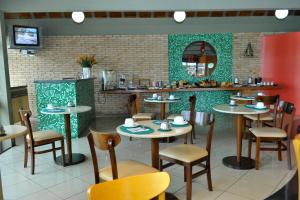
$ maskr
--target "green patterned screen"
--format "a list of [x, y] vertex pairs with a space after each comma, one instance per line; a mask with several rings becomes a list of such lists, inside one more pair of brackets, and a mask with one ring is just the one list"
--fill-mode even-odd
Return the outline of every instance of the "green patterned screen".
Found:
[[37, 82], [35, 83], [36, 97], [37, 108], [38, 118], [38, 130], [55, 130], [61, 134], [65, 135], [65, 127], [64, 116], [55, 114], [51, 115], [46, 115], [41, 113], [41, 110], [46, 107], [50, 103], [56, 106], [66, 106], [69, 101], [73, 101], [77, 105], [84, 105], [91, 106], [92, 110], [88, 112], [75, 114], [71, 114], [71, 134], [72, 138], [77, 138], [81, 132], [85, 130], [89, 124], [91, 120], [95, 118], [95, 109], [94, 92], [94, 88], [93, 79], [85, 79], [87, 80], [73, 81], [61, 81]]
[[[187, 80], [192, 83], [202, 80], [208, 79], [209, 77], [201, 77], [203, 78], [194, 77], [188, 74], [185, 67], [182, 66], [182, 56], [185, 49], [190, 43], [197, 41], [205, 41], [209, 43], [216, 49], [218, 60], [217, 65], [215, 70], [210, 77], [213, 80], [216, 80], [217, 82], [228, 81], [232, 81], [232, 33], [219, 33], [217, 34], [173, 34], [168, 36], [169, 62], [169, 81]], [[204, 111], [208, 112], [212, 110], [212, 106], [228, 102], [231, 92], [227, 91], [203, 91], [199, 92], [177, 92], [175, 95], [182, 98], [181, 102], [177, 103], [170, 104], [170, 112], [175, 113], [179, 113], [183, 110], [189, 110], [189, 102], [188, 100], [190, 95], [196, 94], [197, 99], [196, 106], [197, 111]]]

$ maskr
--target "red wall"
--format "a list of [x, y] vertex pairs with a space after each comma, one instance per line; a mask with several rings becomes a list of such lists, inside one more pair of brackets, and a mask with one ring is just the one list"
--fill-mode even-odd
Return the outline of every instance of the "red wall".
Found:
[[260, 74], [264, 81], [273, 81], [278, 84], [282, 89], [275, 91], [270, 92], [274, 94], [276, 93], [280, 95], [280, 99], [294, 103], [297, 110], [295, 114], [300, 115], [300, 32], [293, 32], [291, 33], [280, 34], [274, 35], [265, 36], [262, 38], [261, 65], [260, 70]]

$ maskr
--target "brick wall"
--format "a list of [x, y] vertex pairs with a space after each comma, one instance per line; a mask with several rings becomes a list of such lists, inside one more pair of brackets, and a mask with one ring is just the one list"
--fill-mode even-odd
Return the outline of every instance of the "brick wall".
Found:
[[[11, 86], [28, 85], [29, 98], [30, 108], [35, 112], [36, 108], [35, 99], [34, 80], [44, 80], [61, 79], [64, 77], [76, 77], [81, 72], [81, 68], [75, 61], [79, 54], [95, 54], [98, 63], [92, 69], [93, 76], [99, 77], [99, 71], [111, 69], [128, 75], [127, 77], [135, 81], [141, 78], [147, 78], [153, 80], [159, 80], [168, 81], [168, 46], [167, 35], [105, 35], [103, 36], [49, 36], [43, 38], [44, 48], [38, 51], [37, 56], [31, 57], [21, 55], [18, 50], [9, 49], [8, 53], [10, 74]], [[264, 33], [234, 33], [233, 48], [233, 77], [238, 76], [242, 80], [246, 80], [249, 75], [258, 77], [260, 61], [260, 39]], [[103, 95], [99, 93], [100, 87], [99, 80], [95, 79], [95, 86], [96, 110], [98, 114], [115, 114], [126, 113], [126, 103], [127, 99], [125, 95]], [[248, 42], [251, 42], [254, 52], [254, 58], [246, 58], [242, 55], [247, 46]], [[158, 105], [146, 104], [144, 107], [145, 111], [158, 111]]]

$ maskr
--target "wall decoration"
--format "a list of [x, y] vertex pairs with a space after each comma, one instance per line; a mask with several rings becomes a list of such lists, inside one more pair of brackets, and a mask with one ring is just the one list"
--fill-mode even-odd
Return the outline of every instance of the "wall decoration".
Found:
[[[214, 80], [218, 82], [228, 81], [232, 81], [232, 33], [219, 33], [215, 34], [173, 34], [168, 36], [169, 70], [169, 80], [170, 82], [174, 81], [185, 80], [191, 83], [203, 80], [208, 79]], [[217, 54], [218, 60], [216, 68], [210, 76], [204, 77], [199, 77], [191, 76], [186, 69], [182, 65], [182, 59], [183, 53], [186, 47], [196, 41], [205, 41], [212, 45], [215, 49]], [[211, 111], [214, 105], [228, 102], [231, 92], [227, 91], [205, 91], [201, 92], [196, 92], [197, 101], [196, 106], [197, 111]], [[171, 104], [170, 107], [170, 112], [175, 113], [179, 113], [183, 110], [188, 110], [189, 106], [188, 99], [190, 95], [193, 95], [193, 92], [177, 92], [175, 95], [182, 98], [182, 102]]]

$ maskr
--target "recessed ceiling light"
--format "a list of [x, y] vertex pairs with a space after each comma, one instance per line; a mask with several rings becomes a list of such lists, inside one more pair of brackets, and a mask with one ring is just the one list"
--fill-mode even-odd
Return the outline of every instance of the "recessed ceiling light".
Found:
[[75, 23], [82, 23], [84, 21], [85, 17], [84, 12], [80, 12], [78, 11], [76, 12], [72, 12], [72, 18]]
[[275, 13], [275, 17], [278, 19], [283, 19], [287, 17], [289, 12], [289, 10], [285, 9], [279, 9], [281, 10], [276, 10]]
[[185, 20], [186, 16], [186, 13], [183, 11], [175, 11], [174, 14], [174, 20], [179, 23], [181, 23]]

